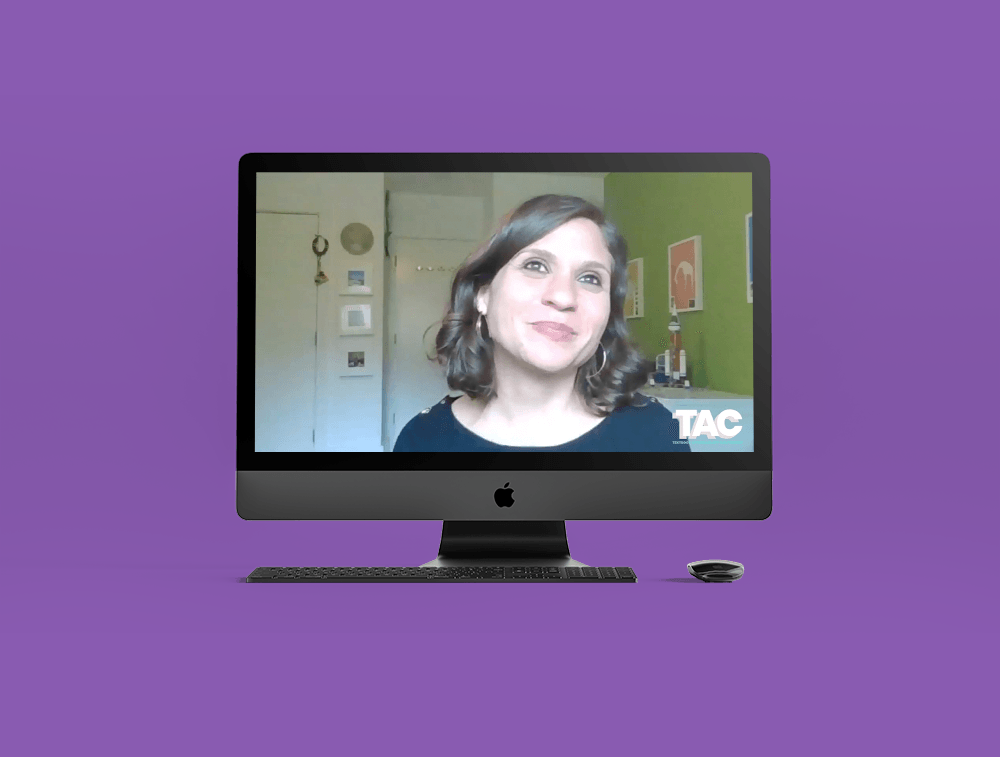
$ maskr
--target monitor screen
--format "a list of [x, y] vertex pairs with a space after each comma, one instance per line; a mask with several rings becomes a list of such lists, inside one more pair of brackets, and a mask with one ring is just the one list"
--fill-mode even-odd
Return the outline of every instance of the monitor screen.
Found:
[[237, 509], [244, 518], [519, 520], [768, 517], [771, 504], [769, 220], [769, 167], [759, 154], [651, 155], [317, 155], [249, 154], [240, 159]]

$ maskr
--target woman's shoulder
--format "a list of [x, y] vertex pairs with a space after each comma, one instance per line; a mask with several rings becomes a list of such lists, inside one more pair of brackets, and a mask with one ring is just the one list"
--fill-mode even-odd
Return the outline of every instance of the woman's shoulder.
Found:
[[613, 411], [612, 415], [624, 418], [646, 418], [663, 417], [664, 415], [671, 416], [670, 412], [657, 398], [639, 393], [634, 394], [630, 403], [617, 408]]
[[442, 421], [453, 417], [451, 411], [451, 405], [455, 401], [455, 397], [446, 396], [438, 402], [419, 411], [406, 425], [416, 428], [425, 428], [439, 426]]
[[485, 402], [474, 400], [466, 395], [461, 395], [457, 397], [446, 397], [451, 412], [455, 419], [467, 428], [472, 427], [482, 414], [485, 408]]
[[454, 417], [451, 412], [451, 404], [456, 398], [447, 396], [440, 401], [422, 410], [409, 420], [400, 432], [393, 450], [398, 451], [409, 451], [435, 448], [440, 442], [454, 434]]
[[669, 409], [656, 398], [641, 394], [634, 394], [631, 403], [618, 408], [612, 412], [609, 422], [608, 434], [614, 437], [619, 447], [642, 451], [690, 451], [686, 441], [680, 439], [680, 425]]

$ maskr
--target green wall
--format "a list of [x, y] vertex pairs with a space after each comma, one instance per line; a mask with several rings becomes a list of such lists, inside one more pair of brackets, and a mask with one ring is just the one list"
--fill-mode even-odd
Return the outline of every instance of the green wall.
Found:
[[752, 304], [746, 302], [745, 215], [751, 212], [751, 173], [641, 173], [607, 174], [604, 188], [605, 212], [621, 231], [629, 245], [630, 258], [643, 258], [644, 288], [644, 317], [628, 320], [633, 337], [649, 359], [667, 350], [669, 317], [667, 245], [701, 234], [704, 310], [679, 314], [682, 337], [693, 386], [752, 396]]

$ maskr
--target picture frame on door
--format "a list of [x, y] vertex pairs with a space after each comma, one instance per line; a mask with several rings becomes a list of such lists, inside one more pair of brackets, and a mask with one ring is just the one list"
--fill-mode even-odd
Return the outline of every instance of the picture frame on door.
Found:
[[668, 298], [673, 298], [678, 312], [702, 311], [704, 307], [703, 296], [702, 237], [698, 235], [680, 241], [668, 246]]
[[353, 346], [349, 346], [339, 351], [338, 358], [337, 375], [341, 377], [364, 376], [373, 376], [374, 372], [370, 362], [370, 351]]

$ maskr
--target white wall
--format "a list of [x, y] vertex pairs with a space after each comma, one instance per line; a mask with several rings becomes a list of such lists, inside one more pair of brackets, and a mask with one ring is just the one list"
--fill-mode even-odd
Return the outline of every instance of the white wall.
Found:
[[409, 238], [463, 240], [477, 242], [484, 239], [487, 227], [484, 211], [486, 198], [473, 196], [448, 196], [390, 191], [389, 217], [392, 236]]
[[[317, 288], [319, 321], [318, 342], [316, 451], [381, 451], [382, 400], [384, 269], [384, 175], [380, 173], [337, 174], [323, 173], [268, 173], [257, 176], [257, 210], [307, 212], [320, 213], [319, 233], [329, 240], [331, 247], [320, 263], [331, 281]], [[373, 336], [340, 336], [340, 305], [371, 303]], [[363, 264], [371, 268], [375, 293], [370, 297], [341, 297], [338, 293], [348, 264]], [[351, 222], [365, 223], [374, 233], [374, 245], [368, 253], [358, 256], [348, 254], [339, 243], [341, 230]], [[338, 375], [340, 363], [346, 364], [347, 350], [365, 350], [366, 366], [371, 368], [372, 375], [343, 378]], [[314, 275], [316, 257], [309, 246], [300, 253], [309, 259]], [[299, 256], [298, 249], [288, 253]]]
[[604, 208], [604, 179], [600, 177], [529, 173], [497, 173], [493, 175], [492, 224], [494, 229], [502, 217], [525, 201], [541, 194], [562, 194], [575, 195], [591, 202], [601, 208]]
[[[448, 303], [454, 272], [486, 239], [488, 227], [487, 197], [471, 195], [448, 196], [422, 192], [389, 191], [390, 250], [392, 261], [387, 277], [389, 298], [387, 320], [390, 326], [386, 342], [388, 359], [385, 379], [386, 411], [385, 437], [387, 449], [391, 449], [400, 431], [411, 418], [449, 393], [443, 370], [427, 359], [428, 343], [437, 332]], [[427, 190], [438, 190], [439, 183], [428, 183]]]
[[[301, 252], [309, 249], [316, 230], [316, 220], [313, 216], [257, 213], [256, 218], [254, 388], [254, 449], [262, 452], [313, 451], [316, 348], [314, 342], [316, 318], [315, 263]], [[249, 317], [248, 313], [240, 313], [241, 318]]]
[[432, 172], [422, 173], [385, 173], [385, 187], [387, 192], [396, 193], [425, 194], [454, 197], [459, 196], [486, 198], [492, 193], [492, 173]]

